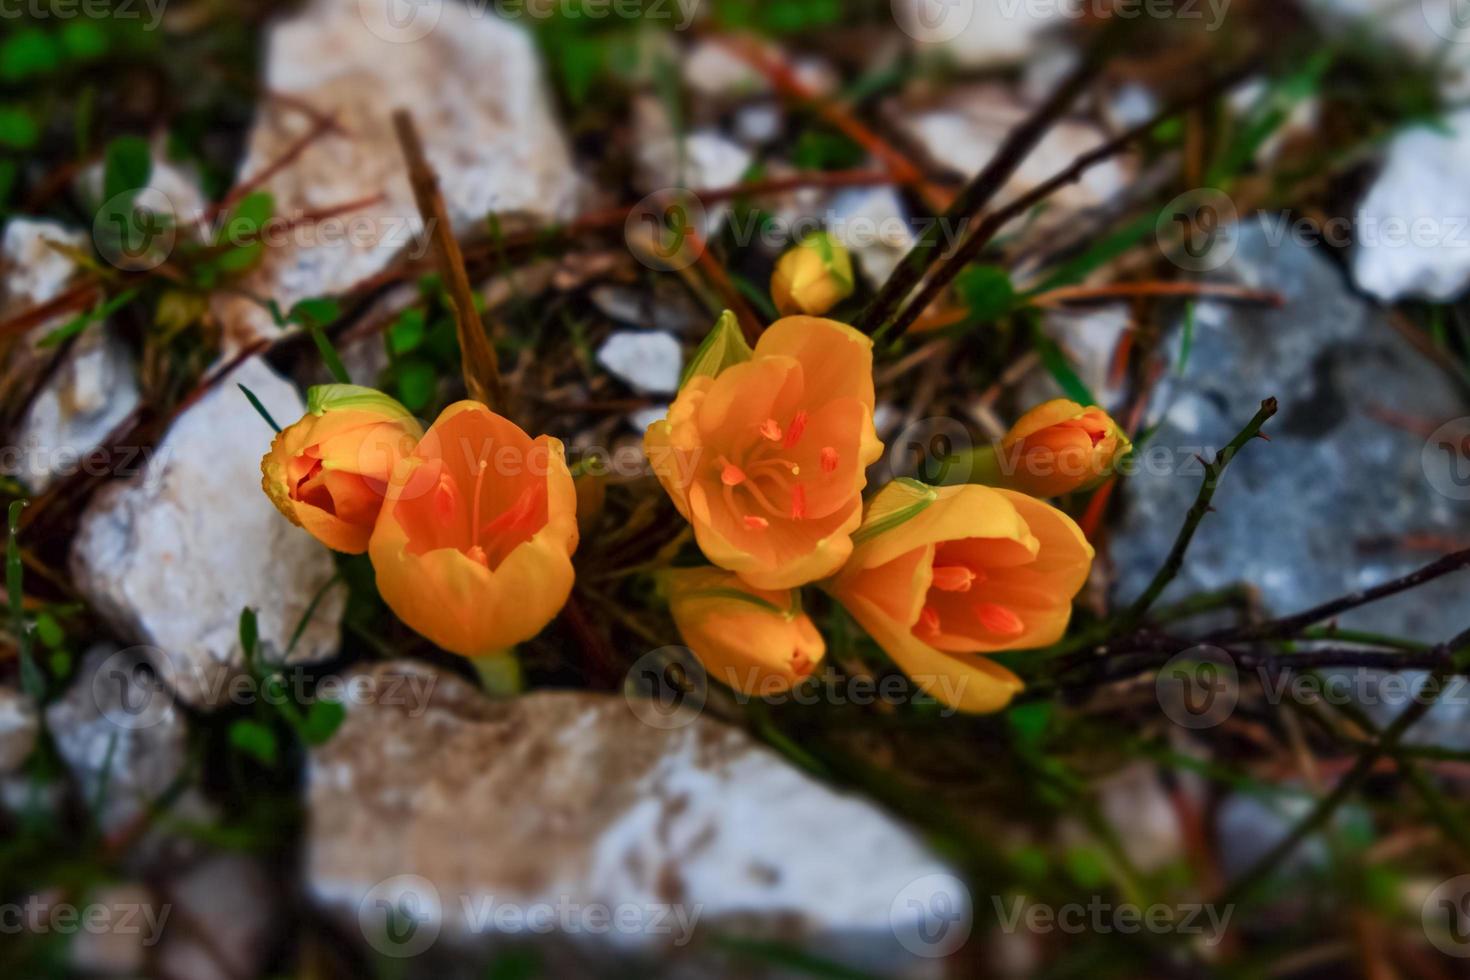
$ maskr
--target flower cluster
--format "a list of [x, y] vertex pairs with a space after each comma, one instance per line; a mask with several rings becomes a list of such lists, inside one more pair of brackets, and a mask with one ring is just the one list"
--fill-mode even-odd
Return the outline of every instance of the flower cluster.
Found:
[[546, 435], [534, 438], [478, 402], [464, 401], [448, 406], [426, 433], [403, 406], [381, 392], [348, 384], [312, 388], [305, 417], [278, 434], [262, 463], [263, 489], [285, 516], [337, 551], [370, 554], [381, 596], [404, 622], [445, 649], [470, 657], [488, 656], [535, 636], [564, 606], [574, 580], [571, 556], [577, 545], [576, 495], [560, 441]]
[[702, 347], [666, 417], [650, 426], [644, 440], [650, 463], [713, 568], [678, 569], [665, 576], [665, 589], [676, 626], [710, 675], [742, 692], [768, 694], [787, 689], [812, 673], [825, 654], [824, 641], [802, 609], [800, 587], [814, 583], [834, 597], [921, 689], [961, 711], [998, 711], [1022, 688], [1019, 678], [985, 654], [1042, 647], [1057, 641], [1067, 629], [1074, 598], [1089, 576], [1094, 551], [1072, 518], [1041, 499], [1096, 483], [1128, 445], [1119, 428], [1100, 410], [1058, 400], [1027, 413], [1000, 447], [1016, 460], [1009, 486], [930, 486], [903, 479], [887, 484], [863, 504], [867, 468], [883, 453], [873, 425], [872, 343], [864, 334], [833, 320], [794, 315], [771, 324], [751, 349], [727, 315]]

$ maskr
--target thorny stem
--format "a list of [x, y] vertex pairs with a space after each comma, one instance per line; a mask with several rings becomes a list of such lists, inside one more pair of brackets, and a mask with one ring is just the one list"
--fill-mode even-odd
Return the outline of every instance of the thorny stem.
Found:
[[431, 236], [440, 270], [448, 287], [455, 312], [464, 381], [470, 396], [495, 410], [506, 411], [506, 405], [496, 352], [488, 338], [477, 310], [459, 244], [453, 232], [436, 174], [429, 163], [409, 110], [399, 109], [393, 115], [395, 131], [408, 167], [410, 181], [427, 234]]
[[1206, 468], [1205, 479], [1165, 562], [1149, 585], [1124, 615], [1119, 628], [1124, 631], [1140, 622], [1153, 604], [1181, 570], [1185, 556], [1193, 537], [1206, 514], [1212, 509], [1210, 505], [1225, 469], [1244, 445], [1259, 435], [1262, 427], [1279, 410], [1275, 397], [1263, 400], [1260, 410], [1250, 422], [1215, 458]]

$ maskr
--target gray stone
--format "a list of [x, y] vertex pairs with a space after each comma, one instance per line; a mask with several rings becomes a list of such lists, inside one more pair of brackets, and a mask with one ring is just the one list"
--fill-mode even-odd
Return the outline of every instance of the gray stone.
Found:
[[[105, 910], [105, 928], [78, 930], [67, 945], [67, 956], [70, 967], [87, 975], [134, 977], [142, 975], [149, 952], [158, 942], [163, 929], [170, 920], [172, 911], [164, 906], [145, 885], [134, 881], [96, 888], [87, 895], [87, 908]], [[93, 912], [100, 919], [103, 913]]]
[[1007, 0], [973, 0], [957, 3], [946, 0], [894, 0], [893, 9], [901, 29], [912, 39], [919, 50], [937, 52], [966, 68], [987, 68], [1019, 61], [1031, 53], [1047, 29], [1067, 21], [1067, 6], [1063, 4], [1012, 3]]
[[167, 929], [156, 955], [157, 973], [163, 976], [207, 980], [231, 980], [235, 978], [259, 976], [271, 949], [270, 943], [279, 920], [279, 900], [260, 861], [240, 854], [220, 854], [207, 858], [165, 884], [163, 891], [172, 909]]
[[697, 716], [681, 727], [654, 727], [633, 710], [652, 703], [584, 692], [538, 693], [492, 702], [461, 680], [418, 663], [377, 665], [357, 680], [347, 719], [330, 743], [311, 752], [307, 777], [309, 823], [306, 883], [311, 899], [381, 949], [381, 901], [438, 910], [423, 918], [440, 950], [490, 950], [526, 928], [485, 913], [501, 908], [509, 918], [547, 907], [636, 909], [640, 924], [590, 936], [564, 915], [548, 911], [552, 934], [534, 938], [563, 955], [604, 966], [626, 957], [699, 961], [705, 930], [807, 944], [828, 959], [850, 961], [885, 975], [923, 973], [895, 942], [895, 922], [912, 913], [901, 897], [938, 879], [957, 909], [969, 900], [962, 886], [920, 841], [867, 802], [838, 794], [805, 776], [737, 730]]
[[35, 745], [38, 729], [38, 721], [34, 703], [29, 697], [9, 687], [0, 687], [0, 776], [15, 772], [29, 756]]
[[[1220, 274], [1243, 285], [1280, 292], [1286, 304], [1278, 310], [1204, 303], [1198, 306], [1192, 349], [1184, 372], [1159, 384], [1147, 421], [1160, 427], [1147, 446], [1134, 457], [1135, 472], [1122, 486], [1125, 511], [1111, 547], [1118, 599], [1126, 601], [1140, 593], [1162, 563], [1203, 480], [1195, 453], [1211, 457], [1254, 415], [1264, 397], [1278, 396], [1281, 413], [1266, 426], [1271, 442], [1253, 442], [1232, 462], [1175, 583], [1165, 592], [1164, 601], [1245, 582], [1257, 587], [1267, 608], [1282, 615], [1406, 574], [1436, 556], [1406, 546], [1411, 535], [1453, 539], [1463, 534], [1470, 505], [1438, 491], [1426, 475], [1426, 435], [1445, 421], [1470, 414], [1449, 380], [1392, 327], [1383, 314], [1346, 290], [1340, 271], [1318, 253], [1288, 240], [1274, 247], [1265, 232], [1250, 227], [1235, 240], [1236, 253]], [[1465, 582], [1449, 578], [1343, 615], [1343, 625], [1429, 641], [1445, 640], [1466, 627]], [[1470, 737], [1463, 706], [1445, 704], [1431, 715]], [[1182, 338], [1176, 329], [1168, 356], [1176, 363]]]
[[[136, 478], [111, 483], [96, 494], [80, 522], [70, 564], [80, 591], [122, 636], [147, 646], [153, 665], [182, 699], [197, 707], [216, 707], [226, 696], [229, 680], [244, 667], [238, 640], [238, 619], [245, 606], [256, 610], [263, 654], [279, 660], [314, 597], [335, 574], [329, 551], [280, 516], [260, 487], [260, 457], [268, 450], [273, 433], [236, 386], [249, 387], [281, 425], [293, 423], [305, 410], [298, 393], [257, 357], [246, 362], [177, 419]], [[288, 659], [290, 663], [314, 663], [336, 654], [344, 597], [339, 587], [325, 594]]]
[[[102, 803], [95, 815], [103, 832], [109, 835], [132, 829], [151, 804], [159, 800], [184, 770], [186, 759], [187, 722], [168, 691], [143, 669], [138, 651], [97, 647], [85, 656], [68, 691], [46, 708], [46, 720], [57, 750], [69, 769], [82, 799], [92, 806]], [[210, 813], [208, 805], [190, 788], [171, 810], [175, 817], [197, 819]]]
[[[420, 5], [404, 20], [387, 7], [350, 0], [315, 0], [302, 13], [279, 22], [268, 34], [264, 88], [294, 97], [335, 118], [345, 132], [322, 135], [264, 185], [275, 197], [277, 215], [289, 219], [308, 211], [339, 206], [383, 194], [382, 200], [330, 222], [310, 224], [292, 233], [288, 245], [269, 248], [263, 262], [243, 283], [246, 293], [274, 298], [284, 309], [306, 298], [342, 292], [383, 269], [399, 250], [413, 247], [422, 226], [390, 118], [395, 107], [411, 107], [430, 162], [437, 172], [451, 222], [458, 231], [480, 226], [489, 214], [525, 214], [546, 222], [572, 217], [581, 187], [557, 121], [533, 40], [526, 28], [493, 15], [484, 5], [441, 3]], [[315, 123], [296, 107], [268, 100], [262, 103], [239, 175], [241, 182], [275, 164]], [[246, 297], [221, 294], [213, 304], [225, 330], [227, 352], [279, 333], [267, 311]]]
[[638, 391], [655, 394], [671, 394], [677, 392], [682, 368], [682, 348], [677, 338], [665, 332], [631, 331], [620, 331], [610, 334], [597, 353], [597, 362]]

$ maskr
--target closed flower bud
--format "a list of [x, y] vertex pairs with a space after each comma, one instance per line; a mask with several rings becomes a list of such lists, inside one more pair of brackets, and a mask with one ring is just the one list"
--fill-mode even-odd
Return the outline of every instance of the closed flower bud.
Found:
[[685, 382], [665, 418], [650, 425], [645, 436], [645, 451], [651, 466], [679, 511], [691, 522], [700, 548], [713, 564], [736, 573], [754, 588], [782, 590], [835, 574], [852, 550], [850, 536], [860, 522], [866, 469], [883, 451], [873, 426], [872, 340], [845, 324], [811, 317], [788, 317], [768, 327], [748, 357], [743, 352]]
[[851, 256], [845, 247], [829, 233], [817, 232], [807, 236], [797, 245], [786, 252], [778, 262], [771, 281], [771, 297], [781, 315], [803, 314], [817, 316], [825, 314], [854, 291], [854, 282]]
[[1057, 399], [1038, 406], [1025, 414], [1002, 440], [999, 457], [1001, 476], [1004, 485], [1038, 497], [1054, 497], [1078, 490], [1090, 489], [1111, 474], [1117, 462], [1131, 451], [1132, 445], [1117, 423], [1103, 410], [1095, 406], [1086, 407], [1066, 399]]
[[571, 556], [577, 545], [576, 494], [560, 441], [544, 435], [533, 439], [514, 424], [477, 402], [463, 401], [446, 408], [413, 451], [396, 469], [368, 548], [382, 598], [405, 623], [443, 648], [471, 658], [502, 651], [536, 635], [556, 616], [568, 598], [574, 578]]
[[798, 591], [753, 589], [731, 573], [714, 568], [674, 569], [664, 577], [671, 613], [681, 635], [711, 678], [752, 697], [782, 694], [811, 673], [825, 655], [825, 644], [809, 617], [801, 611]]
[[1001, 710], [1022, 687], [1019, 677], [980, 654], [1041, 647], [1055, 642], [1066, 632], [1074, 597], [1088, 578], [1094, 552], [1074, 522], [1060, 511], [1025, 494], [975, 485], [932, 487], [901, 479], [883, 488], [870, 503], [854, 554], [828, 589], [921, 689], [952, 707], [971, 713]]
[[332, 549], [348, 553], [365, 552], [396, 463], [411, 452], [422, 434], [421, 426], [401, 404], [381, 392], [364, 387], [336, 384], [313, 387], [308, 393], [308, 412], [298, 421], [277, 434], [262, 462], [262, 487], [281, 513]]

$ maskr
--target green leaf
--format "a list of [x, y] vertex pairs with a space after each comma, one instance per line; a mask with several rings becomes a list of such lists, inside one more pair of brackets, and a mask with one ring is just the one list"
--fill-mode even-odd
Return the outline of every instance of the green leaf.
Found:
[[312, 702], [308, 709], [301, 731], [302, 738], [311, 746], [320, 746], [330, 740], [345, 719], [346, 712], [344, 706], [336, 701], [320, 699]]
[[105, 152], [104, 187], [104, 203], [122, 196], [129, 200], [140, 190], [147, 186], [151, 177], [152, 159], [148, 144], [144, 139], [134, 136], [126, 136], [110, 141]]
[[281, 428], [255, 394], [243, 384], [237, 383], [237, 385], [253, 407], [276, 433], [282, 432]]
[[[266, 191], [256, 191], [245, 196], [236, 206], [231, 216], [230, 225], [232, 233], [244, 235], [256, 235], [275, 213], [275, 204], [273, 195]], [[321, 302], [309, 300], [305, 302]]]
[[1076, 373], [1060, 348], [1050, 337], [1045, 334], [1038, 323], [1033, 322], [1033, 343], [1041, 359], [1043, 365], [1053, 377], [1069, 399], [1084, 405], [1094, 405], [1098, 403], [1086, 385]]
[[1012, 311], [1016, 300], [1016, 292], [1006, 271], [994, 266], [973, 266], [964, 270], [957, 278], [955, 287], [960, 298], [970, 310], [974, 317], [982, 322], [991, 322]]
[[340, 305], [332, 298], [312, 298], [301, 301], [294, 305], [286, 319], [304, 326], [324, 328], [328, 327], [341, 317]]
[[1007, 719], [1019, 745], [1028, 749], [1036, 749], [1040, 747], [1042, 739], [1053, 715], [1053, 705], [1049, 702], [1039, 701], [1012, 707], [1007, 713]]
[[28, 28], [14, 34], [0, 43], [0, 80], [14, 82], [51, 72], [59, 66], [61, 59], [61, 50], [55, 39], [40, 29]]
[[23, 110], [11, 107], [0, 107], [0, 146], [23, 150], [32, 148], [39, 139], [39, 129], [33, 119]]
[[751, 360], [753, 353], [740, 328], [738, 319], [732, 311], [726, 310], [721, 315], [714, 327], [695, 353], [686, 367], [680, 382], [681, 387], [694, 378], [703, 376], [716, 377], [728, 367]]
[[271, 729], [257, 722], [246, 720], [238, 720], [229, 727], [229, 741], [232, 746], [244, 752], [263, 764], [274, 767], [278, 758], [278, 747], [276, 735]]
[[919, 515], [936, 501], [940, 495], [934, 488], [908, 478], [900, 478], [889, 485], [896, 488], [893, 492], [881, 494], [881, 499], [876, 498], [862, 524], [852, 536], [854, 544], [862, 543], [897, 527]]
[[91, 324], [105, 319], [134, 300], [138, 294], [138, 289], [128, 289], [107, 302], [100, 302], [90, 310], [79, 314], [66, 323], [47, 334], [36, 345], [40, 348], [48, 348], [56, 346], [71, 338], [80, 334]]
[[259, 264], [264, 256], [264, 243], [258, 241], [237, 247], [220, 254], [214, 261], [214, 270], [225, 273], [238, 273], [250, 270]]
[[417, 412], [425, 408], [432, 402], [437, 390], [437, 376], [433, 365], [423, 360], [411, 359], [400, 363], [396, 372], [396, 383], [399, 400], [411, 412]]
[[62, 30], [60, 38], [62, 46], [70, 58], [77, 61], [90, 60], [105, 54], [109, 46], [108, 36], [101, 28], [86, 20], [70, 21]]
[[37, 636], [48, 649], [54, 650], [62, 646], [66, 640], [64, 631], [56, 619], [48, 613], [42, 613], [37, 616], [35, 627]]
[[244, 607], [240, 615], [238, 628], [241, 649], [248, 664], [252, 661], [256, 651], [258, 642], [258, 622], [254, 610], [249, 607]]
[[426, 330], [426, 318], [423, 309], [412, 307], [402, 311], [388, 328], [389, 348], [396, 356], [413, 352], [423, 342]]

